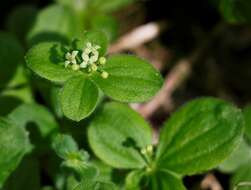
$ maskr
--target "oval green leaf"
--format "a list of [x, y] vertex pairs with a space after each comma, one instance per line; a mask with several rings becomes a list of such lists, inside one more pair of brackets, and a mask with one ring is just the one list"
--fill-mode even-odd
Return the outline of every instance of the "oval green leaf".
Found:
[[27, 66], [34, 72], [41, 77], [51, 81], [59, 83], [63, 83], [64, 82], [70, 78], [79, 74], [79, 72], [74, 71], [70, 69], [65, 68], [64, 63], [65, 59], [65, 53], [61, 45], [56, 43], [45, 42], [37, 45], [30, 49], [26, 55], [25, 59], [26, 59]]
[[103, 109], [98, 112], [92, 122], [89, 128], [88, 133], [88, 137], [90, 145], [95, 154], [103, 161], [108, 164], [116, 168], [141, 168], [145, 166], [145, 163], [142, 157], [140, 156], [139, 151], [141, 148], [145, 148], [148, 145], [152, 144], [152, 136], [151, 129], [141, 116], [136, 112], [131, 109], [127, 106], [122, 104], [116, 103], [109, 103], [104, 105]]
[[93, 82], [88, 79], [83, 77], [84, 76], [77, 76], [79, 77], [74, 77], [67, 81], [63, 88], [61, 92], [61, 102], [62, 110], [66, 117], [70, 119], [75, 121], [79, 121], [89, 116], [94, 110], [97, 104], [99, 96], [99, 92], [98, 89]]
[[7, 178], [17, 167], [25, 154], [30, 150], [31, 146], [29, 142], [28, 134], [24, 129], [12, 124], [11, 122], [5, 119], [1, 118], [0, 119], [0, 172], [0, 187], [1, 187]]
[[214, 168], [229, 156], [241, 141], [244, 127], [244, 120], [241, 111], [232, 105], [221, 100], [213, 98], [202, 98], [190, 102], [174, 114], [172, 116], [166, 123], [162, 131], [161, 130], [160, 142], [157, 153], [158, 167], [165, 168], [180, 174], [186, 175], [195, 174]]
[[126, 55], [117, 55], [109, 58], [106, 64], [103, 68], [105, 71], [109, 73], [109, 77], [107, 79], [103, 79], [99, 74], [93, 75], [93, 79], [103, 91], [106, 95], [116, 100], [124, 102], [141, 102], [146, 101], [153, 97], [159, 90], [162, 86], [163, 80], [160, 74], [152, 65], [145, 61], [141, 59], [134, 56]]

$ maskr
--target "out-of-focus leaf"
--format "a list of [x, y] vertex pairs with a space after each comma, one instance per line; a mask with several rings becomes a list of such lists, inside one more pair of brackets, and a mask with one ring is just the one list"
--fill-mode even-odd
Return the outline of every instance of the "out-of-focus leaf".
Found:
[[221, 0], [219, 4], [219, 7], [221, 12], [223, 16], [228, 22], [233, 23], [250, 23], [251, 21], [251, 11], [250, 13], [251, 6], [251, 2], [246, 0]]
[[96, 115], [92, 121], [88, 131], [88, 137], [90, 145], [95, 154], [103, 161], [108, 164], [114, 167], [119, 168], [141, 168], [145, 166], [145, 163], [139, 152], [141, 148], [145, 148], [147, 146], [152, 144], [152, 135], [151, 130], [149, 126], [139, 114], [131, 109], [127, 106], [122, 104], [114, 103], [108, 103]]
[[215, 167], [227, 158], [235, 149], [240, 143], [242, 138], [244, 127], [244, 119], [242, 113], [239, 109], [228, 103], [215, 98], [202, 98], [190, 102], [175, 113], [172, 116], [165, 124], [163, 129], [160, 134], [160, 142], [157, 153], [157, 164], [159, 168], [164, 168], [183, 175], [189, 175], [202, 172]]
[[18, 167], [15, 171], [15, 172], [11, 174], [11, 175], [8, 179], [5, 185], [4, 184], [4, 189], [9, 190], [19, 190], [23, 189], [28, 190], [40, 190], [40, 175], [39, 164], [37, 160], [31, 157], [25, 157], [22, 161]]
[[5, 116], [9, 114], [12, 111], [18, 106], [23, 103], [22, 102], [20, 99], [14, 97], [8, 96], [0, 96], [0, 114], [1, 116]]
[[30, 30], [34, 23], [36, 18], [37, 13], [37, 9], [34, 6], [30, 5], [23, 5], [16, 7], [10, 14], [7, 21], [7, 30], [13, 34], [23, 43], [26, 37], [26, 36]]
[[239, 190], [251, 190], [250, 181], [251, 183], [251, 166], [249, 162], [248, 164], [247, 164], [243, 166], [238, 170], [236, 171], [231, 179], [231, 189], [232, 189], [238, 184], [242, 182], [246, 182], [250, 184], [245, 187], [240, 187]]
[[107, 79], [103, 79], [100, 74], [92, 75], [93, 79], [103, 91], [105, 95], [106, 95], [116, 100], [124, 102], [141, 102], [146, 101], [153, 97], [158, 91], [162, 87], [163, 80], [160, 74], [151, 64], [146, 61], [141, 59], [134, 56], [124, 55], [117, 55], [109, 58], [103, 69], [109, 73], [109, 77]]
[[0, 73], [0, 88], [1, 88], [5, 87], [12, 78], [16, 72], [18, 65], [22, 63], [24, 59], [23, 58], [24, 53], [22, 48], [21, 46], [15, 38], [11, 35], [7, 33], [1, 32], [0, 33], [0, 68], [1, 66]]
[[9, 176], [17, 167], [21, 161], [24, 155], [31, 149], [31, 144], [30, 146], [28, 135], [24, 128], [19, 127], [11, 123], [12, 122], [6, 119], [0, 118], [0, 188], [4, 183], [5, 181]]
[[241, 144], [236, 149], [229, 157], [229, 158], [222, 163], [219, 167], [220, 171], [229, 173], [232, 172], [236, 171], [240, 166], [245, 164], [251, 161], [251, 147], [244, 141], [246, 140], [242, 140]]
[[75, 16], [73, 11], [67, 7], [66, 6], [56, 5], [52, 5], [44, 9], [37, 15], [35, 24], [34, 25], [28, 35], [28, 42], [31, 46], [40, 42], [44, 42], [53, 41], [66, 43], [74, 37], [77, 37], [78, 35], [81, 31], [79, 31], [80, 23], [78, 23]]
[[113, 18], [115, 17], [104, 15], [97, 15], [93, 17], [90, 22], [91, 22], [91, 29], [96, 30], [100, 30], [104, 32], [107, 36], [110, 42], [115, 40], [117, 38], [118, 34], [118, 23], [116, 19]]
[[12, 112], [8, 115], [8, 118], [11, 119], [12, 123], [22, 128], [23, 128], [29, 123], [35, 123], [37, 126], [39, 130], [42, 137], [47, 137], [52, 134], [58, 130], [58, 125], [53, 116], [46, 108], [40, 105], [36, 104], [23, 104], [18, 107]]
[[128, 5], [134, 1], [135, 0], [91, 0], [90, 2], [90, 6], [102, 12], [110, 12], [115, 11], [122, 8], [123, 7], [127, 6]]

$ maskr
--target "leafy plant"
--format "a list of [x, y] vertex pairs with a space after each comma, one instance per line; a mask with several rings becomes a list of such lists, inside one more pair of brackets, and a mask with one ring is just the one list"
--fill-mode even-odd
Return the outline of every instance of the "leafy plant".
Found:
[[[140, 116], [125, 105], [116, 103], [107, 103], [104, 107], [93, 120], [88, 131], [88, 136], [90, 145], [97, 156], [106, 163], [116, 168], [125, 169], [131, 169], [132, 171], [127, 177], [126, 189], [140, 189], [143, 187], [147, 189], [185, 189], [181, 180], [183, 176], [196, 174], [214, 168], [221, 162], [235, 149], [240, 142], [244, 125], [243, 118], [241, 112], [230, 104], [223, 101], [212, 98], [204, 98], [190, 102], [173, 115], [165, 124], [161, 132], [159, 143], [156, 149], [152, 144], [152, 133], [150, 127]], [[117, 126], [115, 131], [113, 126]], [[221, 134], [224, 133], [224, 138]]]
[[160, 74], [150, 64], [143, 60], [134, 56], [124, 55], [118, 55], [112, 56], [107, 59], [105, 55], [108, 44], [107, 38], [105, 36], [102, 32], [86, 32], [82, 39], [73, 41], [72, 46], [64, 46], [60, 44], [50, 43], [42, 43], [35, 46], [27, 53], [26, 60], [28, 67], [40, 76], [53, 82], [63, 85], [61, 93], [61, 101], [62, 109], [65, 115], [72, 120], [79, 121], [90, 115], [94, 110], [98, 102], [99, 96], [99, 91], [102, 90], [104, 94], [116, 100], [126, 102], [137, 102], [146, 101], [156, 94], [162, 84], [162, 79]]

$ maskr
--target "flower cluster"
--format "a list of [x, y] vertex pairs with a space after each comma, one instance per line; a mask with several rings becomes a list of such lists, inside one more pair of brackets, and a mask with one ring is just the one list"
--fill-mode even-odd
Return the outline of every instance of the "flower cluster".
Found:
[[85, 48], [82, 51], [81, 57], [79, 54], [80, 54], [80, 51], [76, 50], [70, 51], [72, 52], [67, 52], [65, 56], [66, 61], [65, 62], [65, 67], [71, 66], [72, 70], [76, 71], [81, 69], [85, 69], [89, 72], [97, 71], [101, 73], [101, 75], [104, 79], [108, 78], [109, 74], [105, 71], [102, 70], [97, 66], [106, 64], [106, 58], [104, 57], [100, 57], [99, 54], [98, 49], [102, 48], [101, 47], [97, 45], [93, 45], [91, 42], [87, 43]]

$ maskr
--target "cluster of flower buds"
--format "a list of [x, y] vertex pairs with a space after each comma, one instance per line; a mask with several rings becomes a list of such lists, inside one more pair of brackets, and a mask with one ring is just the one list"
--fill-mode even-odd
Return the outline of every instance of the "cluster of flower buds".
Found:
[[72, 69], [72, 70], [76, 71], [81, 69], [85, 69], [89, 72], [92, 72], [97, 71], [101, 73], [102, 78], [106, 79], [109, 75], [107, 72], [99, 69], [99, 66], [102, 65], [106, 64], [106, 59], [105, 57], [101, 57], [100, 58], [98, 49], [102, 48], [101, 47], [97, 45], [94, 45], [90, 43], [87, 43], [85, 48], [83, 50], [81, 56], [79, 56], [79, 51], [75, 50], [70, 52], [67, 52], [65, 56], [66, 61], [65, 62], [65, 66], [66, 68], [70, 65]]
[[141, 149], [141, 153], [144, 155], [149, 154], [150, 156], [153, 152], [153, 146], [152, 145], [148, 145], [147, 147]]

